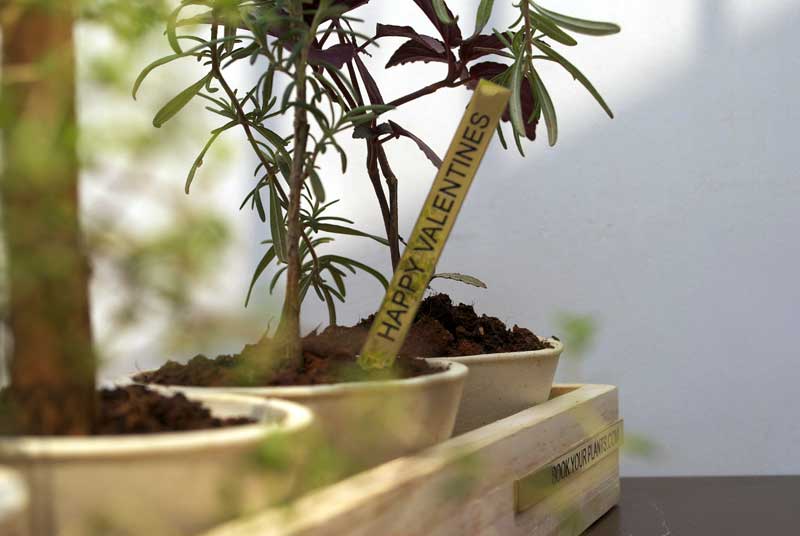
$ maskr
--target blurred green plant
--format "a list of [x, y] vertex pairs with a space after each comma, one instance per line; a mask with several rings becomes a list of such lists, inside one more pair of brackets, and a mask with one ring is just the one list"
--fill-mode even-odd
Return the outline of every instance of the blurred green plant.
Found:
[[623, 449], [624, 453], [630, 456], [646, 459], [652, 459], [658, 456], [659, 452], [658, 444], [652, 440], [643, 435], [634, 433], [626, 432], [623, 444]]
[[[10, 373], [6, 381], [21, 385], [17, 406], [30, 408], [29, 420], [61, 414], [84, 423], [91, 416], [95, 374], [100, 352], [92, 351], [92, 340], [102, 348], [122, 339], [125, 331], [135, 332], [157, 312], [176, 337], [192, 332], [187, 325], [211, 321], [208, 312], [196, 310], [191, 300], [198, 282], [213, 275], [218, 259], [229, 243], [230, 234], [218, 215], [177, 205], [171, 196], [153, 195], [158, 187], [150, 173], [156, 152], [175, 154], [175, 145], [165, 146], [165, 138], [182, 140], [195, 126], [183, 120], [162, 137], [140, 127], [119, 101], [130, 92], [132, 66], [151, 45], [173, 2], [157, 0], [128, 1], [84, 0], [69, 2], [43, 0], [38, 2], [12, 1], [1, 5], [4, 53], [2, 105], [3, 150], [3, 248], [0, 256], [0, 300], [3, 323], [2, 359]], [[111, 303], [111, 313], [103, 305], [99, 329], [69, 327], [88, 317], [88, 280], [70, 259], [87, 258], [103, 291], [95, 294], [94, 305]], [[81, 409], [66, 402], [55, 385], [61, 381], [68, 392], [83, 392]], [[86, 429], [63, 422], [58, 427], [20, 424], [19, 428], [56, 431]], [[157, 224], [140, 211], [145, 195], [158, 214]], [[20, 380], [17, 368], [38, 367], [30, 382]], [[40, 314], [31, 299], [51, 306]], [[63, 353], [70, 364], [53, 367]], [[28, 339], [21, 322], [37, 335]], [[42, 357], [36, 366], [28, 354]], [[80, 215], [77, 206], [79, 188], [81, 192]], [[222, 325], [218, 315], [212, 323]], [[228, 322], [233, 329], [241, 323]], [[42, 373], [49, 366], [52, 374]]]
[[583, 360], [594, 343], [599, 326], [597, 319], [593, 316], [588, 314], [580, 314], [563, 312], [557, 315], [556, 324], [559, 332], [568, 351], [568, 356], [572, 359]]
[[[565, 356], [568, 360], [569, 367], [562, 367], [570, 381], [577, 382], [584, 381], [581, 366], [585, 361], [595, 342], [599, 329], [599, 322], [594, 315], [568, 312], [562, 312], [557, 315], [556, 322], [557, 328], [565, 347]], [[626, 455], [646, 459], [654, 459], [658, 454], [658, 445], [646, 436], [626, 429], [622, 449]]]

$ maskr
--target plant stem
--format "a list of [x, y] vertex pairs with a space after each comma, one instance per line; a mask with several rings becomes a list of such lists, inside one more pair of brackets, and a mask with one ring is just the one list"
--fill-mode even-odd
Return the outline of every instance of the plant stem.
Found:
[[387, 236], [390, 246], [390, 250], [396, 247], [399, 249], [399, 244], [393, 245], [391, 237], [391, 227], [392, 217], [389, 205], [381, 183], [378, 162], [377, 140], [373, 139], [366, 140], [367, 150], [367, 160], [366, 164], [368, 175], [373, 186], [379, 205]]
[[525, 50], [525, 54], [528, 60], [525, 64], [530, 64], [533, 46], [532, 42], [533, 34], [530, 18], [530, 8], [528, 0], [521, 0], [521, 6], [524, 23]]
[[3, 57], [2, 113], [4, 168], [1, 187], [10, 290], [9, 317], [14, 346], [10, 364], [10, 397], [16, 411], [14, 416], [20, 433], [37, 435], [90, 433], [94, 415], [96, 362], [93, 350], [88, 285], [90, 271], [81, 236], [78, 196], [79, 165], [76, 147], [75, 68], [73, 33], [73, 1], [47, 3], [7, 2], [2, 13]]
[[390, 216], [389, 221], [388, 239], [390, 247], [393, 272], [397, 270], [400, 260], [399, 235], [399, 212], [398, 189], [398, 181], [390, 165], [384, 148], [382, 144], [376, 143], [377, 154], [381, 169], [386, 181], [389, 194], [389, 212]]
[[[306, 73], [309, 46], [312, 36], [301, 48], [294, 60], [294, 71], [295, 93], [293, 137], [294, 141], [291, 171], [289, 181], [289, 202], [287, 212], [287, 274], [286, 291], [281, 320], [279, 324], [277, 336], [281, 345], [285, 350], [287, 360], [297, 363], [301, 360], [300, 327], [300, 307], [301, 303], [300, 288], [301, 262], [299, 252], [299, 243], [303, 232], [300, 212], [302, 191], [306, 172], [305, 168], [309, 126], [306, 109], [307, 102]], [[301, 18], [303, 11], [303, 0], [296, 0], [293, 4], [296, 16]], [[316, 25], [312, 25], [309, 32], [310, 37], [315, 34]]]
[[450, 87], [455, 87], [454, 83], [449, 79], [446, 79], [420, 89], [402, 97], [396, 99], [388, 103], [388, 105], [397, 107], [422, 97], [433, 93], [443, 88]]

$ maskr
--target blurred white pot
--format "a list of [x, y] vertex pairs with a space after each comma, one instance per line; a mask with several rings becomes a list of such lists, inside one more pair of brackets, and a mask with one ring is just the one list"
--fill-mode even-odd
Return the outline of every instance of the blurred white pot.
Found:
[[321, 428], [326, 445], [331, 446], [343, 467], [338, 476], [377, 465], [398, 457], [410, 454], [446, 440], [451, 436], [468, 370], [466, 366], [456, 363], [449, 364], [437, 363], [442, 372], [407, 379], [367, 382], [349, 382], [329, 385], [225, 388], [174, 386], [168, 388], [189, 394], [229, 393], [267, 398], [278, 398], [300, 403], [312, 410]]
[[308, 409], [290, 402], [258, 399], [222, 394], [193, 394], [189, 398], [202, 403], [217, 417], [249, 417], [258, 423], [209, 430], [151, 434], [85, 437], [0, 437], [0, 463], [15, 468], [27, 482], [31, 500], [28, 519], [30, 534], [37, 536], [83, 536], [91, 534], [138, 535], [161, 535], [194, 534], [234, 515], [285, 498], [297, 477], [291, 463], [282, 469], [256, 470], [253, 454], [260, 445], [275, 441], [285, 443], [286, 438], [298, 438], [311, 424], [312, 416]]
[[555, 339], [546, 339], [552, 348], [533, 351], [502, 353], [430, 359], [429, 361], [444, 363], [459, 363], [467, 366], [471, 370], [465, 386], [453, 435], [459, 435], [522, 411], [534, 405], [547, 401], [551, 390], [559, 358], [563, 350], [563, 344]]

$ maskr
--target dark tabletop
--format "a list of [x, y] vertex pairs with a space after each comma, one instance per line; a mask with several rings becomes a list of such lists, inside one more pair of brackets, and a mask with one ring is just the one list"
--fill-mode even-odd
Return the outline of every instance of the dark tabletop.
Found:
[[586, 531], [583, 536], [794, 536], [800, 535], [800, 476], [771, 477], [708, 477], [664, 478], [622, 478], [622, 498], [619, 506], [613, 509]]

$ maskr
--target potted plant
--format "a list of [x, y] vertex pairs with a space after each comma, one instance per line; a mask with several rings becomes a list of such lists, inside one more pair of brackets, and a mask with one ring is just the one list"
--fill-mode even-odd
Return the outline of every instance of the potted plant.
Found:
[[[523, 157], [523, 140], [535, 140], [538, 123], [544, 119], [549, 146], [554, 146], [558, 138], [557, 116], [551, 96], [535, 64], [549, 62], [561, 66], [590, 93], [606, 113], [613, 118], [611, 109], [585, 75], [553, 47], [553, 43], [566, 46], [578, 45], [572, 33], [593, 36], [613, 35], [621, 30], [617, 24], [580, 19], [549, 10], [531, 0], [524, 0], [514, 5], [519, 15], [506, 31], [484, 32], [493, 11], [494, 0], [482, 0], [478, 5], [473, 33], [465, 38], [455, 17], [444, 1], [414, 0], [435, 27], [437, 37], [424, 35], [407, 26], [378, 25], [375, 38], [400, 37], [407, 39], [388, 60], [387, 68], [415, 62], [438, 62], [447, 67], [443, 79], [400, 98], [389, 101], [390, 105], [399, 106], [442, 90], [462, 86], [473, 90], [479, 79], [489, 79], [511, 88], [512, 98], [503, 120], [510, 123], [514, 144]], [[467, 364], [470, 370], [454, 431], [459, 435], [548, 400], [563, 343], [555, 337], [543, 340], [524, 328], [509, 328], [498, 318], [476, 314], [471, 305], [453, 304], [449, 296], [433, 294], [427, 298], [419, 310], [411, 338], [426, 337], [430, 344], [418, 348], [420, 356], [434, 362]], [[442, 160], [418, 137], [389, 120], [385, 123], [372, 123], [364, 135], [368, 143], [380, 139], [380, 149], [371, 151], [379, 156], [380, 169], [386, 181], [390, 199], [397, 197], [397, 181], [383, 146], [394, 137], [404, 135], [413, 138], [436, 167]], [[390, 203], [388, 212], [382, 210], [393, 268], [396, 264], [399, 236], [396, 231], [397, 206]], [[442, 273], [433, 277], [452, 279], [485, 288], [485, 284], [477, 278], [457, 273]], [[384, 102], [376, 83], [365, 84], [372, 102]], [[503, 148], [508, 149], [502, 127], [497, 128]], [[369, 319], [356, 327], [355, 337], [369, 325]], [[383, 208], [382, 192], [375, 188], [379, 204]]]
[[[158, 371], [137, 376], [141, 380], [173, 385], [192, 390], [204, 385], [240, 392], [249, 384], [269, 382], [284, 383], [285, 374], [311, 364], [325, 368], [331, 360], [314, 353], [314, 349], [354, 358], [366, 334], [365, 324], [352, 329], [333, 327], [307, 338], [307, 355], [299, 354], [298, 308], [304, 297], [315, 294], [327, 304], [332, 327], [336, 325], [336, 303], [345, 299], [345, 275], [360, 268], [387, 284], [380, 272], [355, 260], [322, 252], [336, 234], [361, 236], [387, 245], [393, 268], [399, 261], [401, 240], [398, 229], [398, 182], [385, 147], [398, 138], [411, 139], [437, 167], [442, 160], [420, 137], [386, 117], [405, 104], [447, 88], [472, 87], [483, 77], [511, 87], [514, 95], [506, 119], [512, 122], [514, 140], [521, 151], [521, 139], [534, 137], [539, 117], [544, 116], [551, 144], [557, 140], [555, 113], [549, 96], [532, 63], [545, 57], [564, 66], [607, 107], [586, 78], [546, 43], [548, 38], [570, 45], [576, 42], [560, 28], [600, 35], [616, 32], [618, 27], [564, 16], [523, 1], [520, 21], [503, 32], [483, 33], [494, 2], [480, 2], [474, 35], [464, 39], [453, 15], [443, 1], [415, 0], [440, 35], [436, 39], [407, 26], [379, 24], [373, 38], [361, 35], [350, 12], [369, 0], [295, 3], [276, 1], [256, 5], [246, 2], [185, 2], [173, 15], [166, 31], [175, 53], [157, 61], [143, 71], [139, 83], [152, 69], [181, 58], [194, 57], [208, 66], [208, 73], [193, 86], [181, 92], [157, 114], [154, 123], [159, 127], [195, 96], [209, 101], [212, 111], [224, 118], [190, 169], [186, 183], [187, 192], [210, 146], [226, 129], [241, 128], [259, 160], [256, 184], [245, 200], [271, 228], [266, 251], [255, 272], [250, 289], [271, 264], [279, 266], [269, 288], [274, 289], [281, 276], [286, 275], [286, 298], [275, 337], [246, 348], [240, 355], [209, 360], [199, 356], [186, 365], [170, 363]], [[546, 398], [562, 345], [556, 340], [542, 342], [531, 334], [537, 345], [528, 352], [466, 358], [478, 373], [460, 412], [464, 417], [491, 402], [459, 429], [505, 416]], [[352, 221], [329, 215], [332, 204], [326, 200], [318, 156], [326, 151], [339, 152], [344, 170], [348, 158], [335, 139], [345, 132], [364, 140], [367, 151], [366, 169], [384, 222], [386, 238], [372, 236], [352, 227]], [[386, 67], [414, 61], [439, 62], [448, 67], [444, 79], [392, 100], [385, 99], [365, 59], [371, 41], [388, 37], [407, 38]], [[254, 386], [243, 392], [304, 400], [329, 422], [353, 411], [336, 405], [326, 388], [268, 387]], [[253, 87], [233, 88], [224, 76], [225, 66], [266, 57], [267, 63]], [[403, 352], [408, 356], [444, 356], [428, 344], [409, 344]], [[277, 117], [294, 113], [294, 129], [288, 137], [278, 133], [273, 125]], [[181, 32], [191, 24], [211, 26], [209, 38]], [[438, 275], [480, 285], [479, 280], [458, 274]], [[279, 92], [275, 83], [282, 73], [290, 79], [285, 91]], [[484, 60], [489, 54], [514, 60], [510, 65]], [[376, 403], [358, 402], [355, 408], [374, 408]], [[352, 388], [369, 389], [380, 385], [366, 382]], [[350, 438], [337, 433], [334, 438], [351, 444]], [[425, 336], [413, 337], [412, 343], [425, 342]], [[309, 121], [313, 127], [314, 138], [309, 142]], [[210, 9], [188, 12], [199, 5]], [[379, 388], [373, 396], [383, 399]]]
[[[335, 323], [335, 300], [345, 298], [344, 278], [348, 272], [365, 271], [386, 285], [385, 276], [359, 261], [321, 251], [330, 240], [324, 233], [356, 235], [387, 243], [352, 227], [350, 221], [331, 215], [317, 159], [326, 152], [338, 152], [344, 169], [348, 158], [336, 139], [371, 123], [390, 106], [354, 100], [355, 89], [343, 67], [354, 73], [357, 48], [350, 40], [362, 36], [351, 28], [350, 10], [367, 2], [360, 0], [346, 2], [279, 0], [257, 4], [249, 2], [184, 2], [170, 18], [167, 34], [174, 53], [147, 66], [135, 84], [134, 97], [144, 79], [153, 69], [180, 58], [197, 58], [208, 70], [193, 86], [182, 91], [156, 114], [154, 125], [161, 126], [195, 97], [206, 99], [223, 121], [190, 169], [186, 184], [187, 192], [210, 145], [226, 130], [241, 129], [258, 159], [256, 184], [245, 202], [250, 204], [270, 227], [267, 252], [258, 267], [254, 280], [275, 260], [282, 265], [272, 285], [285, 273], [286, 291], [280, 321], [274, 333], [235, 356], [222, 356], [213, 361], [199, 356], [186, 365], [169, 363], [156, 372], [140, 374], [136, 379], [175, 386], [188, 393], [233, 392], [299, 401], [311, 408], [329, 433], [349, 472], [434, 444], [450, 436], [467, 370], [463, 365], [430, 364], [420, 360], [404, 359], [390, 370], [370, 371], [357, 367], [354, 341], [329, 330], [300, 339], [299, 313], [301, 302], [310, 291], [326, 300]], [[267, 61], [254, 85], [244, 90], [232, 86], [224, 70], [228, 65], [260, 58]], [[293, 121], [289, 133], [279, 133], [275, 121], [289, 115]], [[183, 32], [188, 24], [199, 24], [207, 33], [201, 36]]]
[[[479, 2], [473, 34], [465, 38], [455, 17], [444, 1], [414, 0], [437, 30], [437, 37], [422, 34], [411, 27], [379, 24], [374, 38], [401, 37], [407, 40], [391, 55], [387, 68], [415, 62], [438, 62], [447, 67], [442, 80], [387, 102], [396, 107], [446, 89], [462, 86], [472, 90], [480, 79], [489, 79], [512, 88], [512, 99], [503, 120], [510, 123], [515, 146], [524, 157], [522, 140], [535, 140], [539, 120], [544, 119], [550, 147], [559, 139], [555, 108], [543, 79], [534, 63], [549, 62], [560, 65], [585, 87], [609, 116], [614, 117], [609, 107], [585, 75], [550, 44], [574, 46], [578, 43], [569, 33], [602, 36], [617, 33], [621, 29], [616, 24], [579, 19], [549, 10], [530, 0], [514, 4], [519, 13], [517, 20], [504, 32], [484, 32], [495, 2], [487, 0]], [[509, 328], [497, 318], [476, 314], [471, 306], [453, 303], [447, 295], [434, 293], [420, 307], [411, 338], [425, 338], [429, 344], [416, 346], [417, 355], [430, 358], [434, 362], [467, 364], [470, 370], [455, 427], [456, 435], [482, 426], [547, 400], [563, 345], [557, 338], [541, 339], [525, 328]], [[373, 183], [386, 230], [392, 264], [396, 269], [400, 242], [397, 225], [397, 180], [384, 147], [394, 139], [403, 136], [413, 139], [435, 167], [441, 166], [441, 159], [421, 138], [390, 120], [359, 126], [358, 135], [366, 139], [369, 175]], [[361, 69], [362, 83], [372, 103], [384, 103], [382, 92], [367, 69]], [[486, 284], [474, 277], [457, 273], [439, 273], [434, 278], [450, 279], [485, 288]], [[372, 317], [354, 327], [351, 336], [363, 339]], [[497, 128], [502, 144], [508, 149], [502, 128]], [[384, 176], [387, 193], [380, 188], [380, 173]]]
[[8, 327], [14, 344], [9, 363], [10, 383], [0, 393], [0, 463], [18, 470], [29, 488], [30, 506], [25, 528], [32, 535], [127, 531], [172, 534], [203, 529], [223, 518], [230, 508], [219, 500], [219, 492], [253, 492], [256, 499], [282, 499], [292, 486], [291, 470], [255, 473], [248, 462], [266, 440], [295, 436], [310, 426], [311, 416], [305, 408], [286, 402], [247, 399], [230, 395], [176, 396], [136, 386], [98, 391], [95, 382], [96, 365], [89, 314], [89, 266], [79, 222], [77, 136], [73, 34], [76, 7], [72, 2], [5, 2], [2, 8], [2, 135], [4, 166], [1, 186], [3, 229], [7, 255]]

